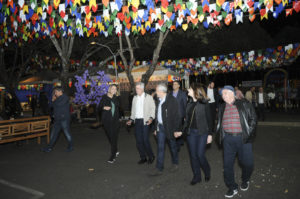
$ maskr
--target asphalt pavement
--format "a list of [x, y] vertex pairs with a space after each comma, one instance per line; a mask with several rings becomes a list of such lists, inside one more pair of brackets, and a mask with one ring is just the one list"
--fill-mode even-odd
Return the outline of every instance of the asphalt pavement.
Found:
[[[102, 129], [91, 129], [88, 123], [73, 124], [71, 129], [74, 137], [74, 152], [65, 152], [67, 144], [66, 140], [62, 134], [52, 153], [40, 153], [40, 148], [46, 143], [43, 139], [43, 145], [38, 145], [36, 140], [24, 141], [20, 147], [15, 143], [0, 145], [0, 199], [9, 199], [91, 199], [158, 199], [162, 198], [169, 199], [200, 199], [222, 199], [227, 190], [224, 184], [223, 177], [222, 152], [214, 142], [207, 150], [206, 154], [212, 170], [211, 179], [208, 183], [203, 182], [194, 186], [189, 185], [192, 175], [186, 142], [179, 154], [179, 170], [175, 173], [169, 172], [171, 162], [169, 148], [166, 148], [165, 169], [162, 176], [152, 177], [147, 175], [155, 165], [138, 165], [139, 156], [136, 148], [133, 128], [129, 134], [123, 126], [119, 138], [119, 147], [120, 155], [114, 165], [106, 162], [109, 157], [110, 148], [106, 137]], [[265, 125], [261, 121], [257, 129], [257, 135], [254, 146], [255, 169], [251, 181], [249, 190], [245, 192], [240, 191], [234, 198], [257, 199], [293, 199], [299, 198], [300, 172], [300, 127], [296, 126], [275, 125], [291, 121], [297, 123], [296, 118], [300, 118], [299, 114], [293, 113], [294, 115], [279, 113], [269, 115], [269, 119], [274, 125]], [[236, 160], [236, 180], [240, 183], [241, 171]], [[156, 153], [156, 144], [154, 136], [150, 136], [153, 149]]]

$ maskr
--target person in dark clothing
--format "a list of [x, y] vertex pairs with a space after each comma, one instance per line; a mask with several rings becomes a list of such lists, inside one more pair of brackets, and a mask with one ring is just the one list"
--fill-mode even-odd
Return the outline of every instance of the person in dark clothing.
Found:
[[169, 144], [172, 160], [172, 166], [170, 170], [172, 172], [176, 172], [178, 169], [178, 154], [175, 136], [181, 129], [181, 120], [178, 102], [172, 95], [167, 95], [167, 86], [164, 84], [159, 84], [156, 89], [156, 94], [159, 99], [159, 103], [157, 104], [156, 113], [156, 125], [157, 133], [155, 130], [154, 134], [157, 138], [157, 161], [156, 168], [149, 174], [152, 176], [156, 176], [161, 175], [164, 167], [164, 162], [165, 144], [166, 140]]
[[32, 113], [32, 117], [36, 116], [35, 115], [36, 110], [37, 106], [37, 96], [35, 95], [33, 95], [31, 101], [30, 106], [31, 104]]
[[201, 168], [203, 169], [205, 176], [205, 180], [207, 183], [210, 179], [210, 166], [205, 156], [206, 145], [212, 143], [212, 129], [213, 123], [211, 115], [211, 111], [210, 107], [208, 103], [208, 99], [203, 88], [196, 84], [192, 84], [188, 90], [188, 94], [191, 98], [188, 103], [185, 117], [185, 121], [183, 129], [183, 134], [188, 136], [187, 137], [191, 161], [191, 165], [193, 173], [193, 177], [191, 183], [189, 184], [194, 185], [201, 182]]
[[45, 92], [41, 92], [40, 94], [39, 101], [39, 105], [43, 116], [44, 115], [48, 115], [49, 113], [49, 101], [47, 97]]
[[242, 167], [242, 183], [240, 187], [241, 191], [247, 191], [249, 187], [250, 179], [251, 175], [253, 171], [253, 161], [252, 142], [255, 135], [255, 131], [257, 122], [257, 119], [254, 107], [249, 101], [236, 99], [234, 90], [232, 86], [226, 86], [221, 90], [222, 98], [224, 99], [225, 103], [221, 105], [218, 114], [217, 134], [219, 135], [219, 144], [223, 144], [224, 154], [224, 179], [225, 183], [228, 188], [228, 191], [225, 195], [226, 198], [231, 198], [238, 193], [238, 186], [235, 181], [234, 174], [234, 163], [237, 154]]
[[52, 103], [54, 119], [54, 123], [52, 128], [50, 140], [50, 144], [46, 147], [42, 149], [42, 151], [47, 152], [51, 152], [55, 144], [61, 130], [62, 129], [68, 141], [68, 145], [67, 150], [69, 152], [73, 151], [73, 140], [70, 131], [70, 118], [71, 120], [70, 114], [70, 110], [69, 97], [65, 94], [63, 93], [63, 89], [60, 87], [56, 87], [54, 90], [54, 94], [52, 98]]
[[113, 84], [114, 85], [110, 85], [107, 95], [104, 95], [99, 105], [99, 108], [102, 113], [102, 117], [101, 120], [108, 139], [111, 146], [111, 154], [108, 163], [114, 163], [116, 158], [119, 154], [118, 149], [118, 137], [120, 124], [119, 119], [120, 118], [119, 113], [119, 108], [120, 104], [119, 99], [116, 95], [117, 93], [117, 86]]
[[213, 132], [215, 129], [216, 112], [217, 111], [219, 98], [217, 89], [215, 88], [215, 84], [212, 80], [208, 85], [208, 86], [205, 91], [207, 95], [209, 101], [208, 102], [210, 108], [211, 116], [212, 117], [211, 120], [213, 121], [213, 125], [212, 130]]
[[[178, 81], [174, 81], [173, 84], [173, 89], [172, 93], [173, 97], [175, 97], [178, 103], [179, 107], [181, 123], [183, 125], [185, 114], [187, 102], [187, 96], [185, 92], [181, 90], [180, 89], [180, 82]], [[180, 137], [176, 139], [177, 146], [177, 150], [180, 151], [180, 147], [184, 144], [184, 141], [182, 137]]]

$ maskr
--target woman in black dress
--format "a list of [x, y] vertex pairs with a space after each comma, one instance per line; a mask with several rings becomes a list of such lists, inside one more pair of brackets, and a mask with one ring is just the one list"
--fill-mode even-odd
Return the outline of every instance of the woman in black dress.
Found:
[[213, 124], [211, 120], [210, 114], [210, 109], [208, 104], [208, 100], [204, 90], [201, 86], [196, 84], [192, 84], [188, 90], [188, 94], [191, 99], [189, 101], [187, 105], [184, 127], [183, 133], [187, 136], [187, 139], [190, 155], [192, 171], [193, 171], [193, 178], [190, 184], [194, 185], [201, 182], [201, 172], [200, 167], [204, 172], [206, 182], [210, 180], [210, 166], [205, 156], [206, 145], [212, 143], [212, 130]]
[[110, 85], [107, 95], [104, 95], [100, 103], [99, 107], [102, 113], [102, 115], [101, 120], [108, 139], [111, 146], [111, 154], [108, 163], [114, 163], [116, 159], [116, 158], [119, 154], [118, 149], [118, 137], [120, 124], [119, 117], [119, 108], [120, 104], [119, 99], [116, 95], [117, 93], [117, 86], [113, 84], [114, 85]]

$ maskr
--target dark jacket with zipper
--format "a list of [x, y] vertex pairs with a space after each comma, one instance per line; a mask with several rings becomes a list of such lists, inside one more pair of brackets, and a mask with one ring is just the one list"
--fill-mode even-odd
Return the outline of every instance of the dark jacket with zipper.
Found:
[[[101, 120], [104, 126], [107, 127], [118, 127], [119, 125], [119, 109], [120, 103], [118, 97], [114, 96], [111, 98], [106, 95], [104, 95], [99, 105], [99, 108], [101, 112]], [[112, 115], [112, 110], [105, 110], [103, 109], [105, 106], [112, 107], [112, 103], [114, 103], [115, 107], [114, 115]]]
[[55, 121], [68, 120], [70, 120], [70, 110], [69, 97], [65, 94], [63, 94], [57, 98], [52, 104], [54, 115], [54, 117]]
[[[213, 122], [211, 119], [211, 113], [208, 102], [205, 100], [197, 100], [195, 108], [193, 105], [194, 102], [191, 100], [187, 105], [186, 114], [185, 118], [186, 117], [183, 128], [183, 132], [185, 135], [189, 135], [189, 130], [193, 119], [195, 119], [191, 117], [195, 117], [197, 126], [197, 128], [199, 135], [201, 135], [207, 133], [211, 135], [212, 135], [213, 131], [212, 133]], [[191, 115], [189, 114], [192, 110], [193, 113]]]
[[[162, 104], [161, 109], [162, 119], [165, 132], [167, 138], [170, 139], [175, 139], [174, 134], [174, 132], [180, 132], [181, 130], [181, 116], [178, 103], [175, 97], [174, 97], [170, 94], [168, 95], [167, 95], [164, 103]], [[156, 105], [156, 127], [158, 127], [158, 123], [157, 116], [158, 113], [159, 99]]]
[[[254, 107], [251, 103], [244, 99], [240, 100], [236, 99], [234, 103], [235, 107], [236, 106], [239, 113], [240, 119], [240, 123], [242, 128], [242, 132], [243, 142], [245, 143], [252, 142], [256, 132], [257, 118]], [[226, 104], [227, 103], [224, 103], [220, 105], [218, 114], [218, 118], [217, 129], [216, 131], [219, 137], [219, 145], [220, 143], [221, 145], [225, 135], [225, 131], [223, 129], [223, 124], [222, 126], [223, 121], [223, 117]]]

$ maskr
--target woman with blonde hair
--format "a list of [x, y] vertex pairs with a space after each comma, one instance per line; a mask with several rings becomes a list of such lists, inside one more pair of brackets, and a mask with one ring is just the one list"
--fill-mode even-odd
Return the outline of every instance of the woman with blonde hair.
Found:
[[111, 146], [111, 154], [108, 163], [114, 163], [116, 158], [119, 154], [118, 149], [118, 137], [120, 124], [119, 117], [120, 119], [119, 113], [119, 109], [120, 105], [119, 98], [115, 95], [117, 95], [117, 87], [115, 84], [111, 84], [109, 88], [107, 94], [103, 96], [99, 105], [100, 111], [102, 112], [102, 116], [101, 118], [103, 126]]
[[190, 153], [192, 172], [193, 170], [193, 177], [191, 183], [189, 184], [194, 185], [201, 182], [201, 167], [204, 172], [205, 178], [205, 182], [208, 182], [210, 179], [210, 166], [205, 156], [206, 145], [212, 142], [212, 124], [210, 109], [208, 103], [208, 99], [204, 89], [201, 85], [196, 84], [192, 84], [188, 90], [188, 94], [191, 98], [187, 105], [183, 134], [187, 135], [187, 140]]

